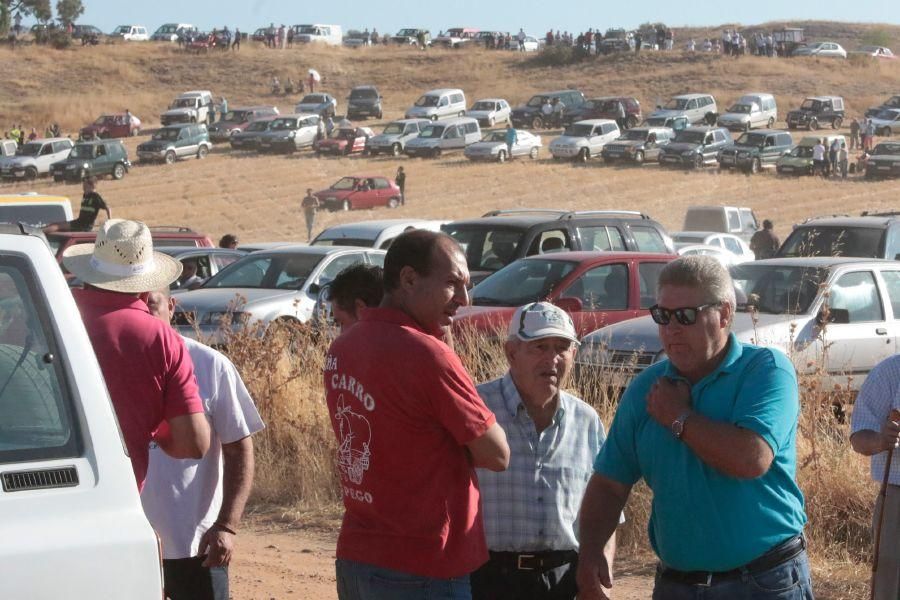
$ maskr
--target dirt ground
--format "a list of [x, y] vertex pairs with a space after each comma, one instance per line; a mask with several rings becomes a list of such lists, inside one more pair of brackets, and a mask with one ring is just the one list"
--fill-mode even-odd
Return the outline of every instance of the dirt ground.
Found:
[[[336, 600], [334, 572], [336, 529], [307, 528], [256, 518], [247, 522], [238, 539], [234, 560], [230, 569], [231, 597], [243, 600]], [[652, 592], [652, 566], [643, 561], [626, 560], [617, 567], [613, 593], [614, 600], [647, 600]]]

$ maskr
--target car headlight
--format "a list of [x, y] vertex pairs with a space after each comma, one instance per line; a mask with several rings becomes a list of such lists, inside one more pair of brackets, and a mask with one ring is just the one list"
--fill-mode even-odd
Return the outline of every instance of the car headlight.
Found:
[[83, 169], [89, 169], [91, 165], [87, 162], [84, 162], [82, 166]]
[[297, 132], [295, 131], [290, 131], [287, 136], [287, 138], [293, 138], [295, 137]]

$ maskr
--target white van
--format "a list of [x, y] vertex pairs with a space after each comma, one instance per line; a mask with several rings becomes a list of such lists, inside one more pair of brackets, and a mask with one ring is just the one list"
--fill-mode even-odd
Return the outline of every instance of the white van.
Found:
[[405, 119], [420, 118], [426, 118], [433, 121], [442, 118], [461, 117], [465, 115], [466, 109], [466, 101], [464, 93], [461, 89], [436, 89], [424, 93], [405, 113]]
[[729, 233], [737, 236], [748, 242], [751, 237], [760, 227], [752, 208], [746, 207], [721, 206], [690, 206], [687, 210], [682, 231], [700, 231], [724, 233]]
[[59, 222], [74, 220], [70, 199], [65, 197], [57, 196], [40, 195], [34, 192], [20, 194], [0, 195], [0, 223], [22, 223], [36, 227], [40, 227]]
[[118, 37], [126, 41], [149, 41], [150, 36], [146, 27], [141, 25], [120, 25], [112, 32], [111, 37]]
[[459, 117], [436, 123], [432, 123], [424, 127], [418, 137], [407, 142], [404, 152], [408, 155], [414, 157], [438, 157], [444, 152], [456, 150], [462, 150], [466, 147], [481, 140], [481, 131], [477, 120], [469, 117]]
[[777, 120], [777, 108], [775, 97], [768, 93], [749, 93], [744, 95], [731, 106], [726, 113], [718, 117], [718, 125], [733, 130], [745, 131], [758, 127], [769, 129], [773, 128]]
[[311, 24], [303, 24], [291, 26], [294, 33], [294, 41], [298, 43], [304, 43], [319, 42], [336, 46], [341, 46], [343, 41], [341, 26], [337, 25]]
[[5, 316], [0, 322], [0, 370], [6, 383], [0, 387], [0, 422], [3, 426], [0, 442], [0, 578], [3, 582], [2, 598], [30, 600], [124, 598], [131, 600], [160, 600], [163, 595], [161, 548], [142, 508], [130, 460], [127, 456], [100, 368], [76, 306], [57, 261], [38, 232], [28, 232], [17, 226], [0, 224], [0, 302]]

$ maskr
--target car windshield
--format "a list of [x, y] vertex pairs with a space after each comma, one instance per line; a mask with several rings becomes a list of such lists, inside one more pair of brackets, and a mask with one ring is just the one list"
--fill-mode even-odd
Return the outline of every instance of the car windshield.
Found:
[[176, 99], [173, 104], [173, 108], [190, 108], [195, 106], [195, 100], [191, 98], [185, 98], [181, 99]]
[[378, 94], [376, 90], [371, 88], [352, 89], [349, 98], [352, 99], [374, 99], [378, 97]]
[[733, 104], [728, 110], [728, 112], [735, 113], [746, 114], [750, 114], [752, 109], [752, 105], [748, 104]]
[[305, 96], [300, 102], [300, 104], [321, 104], [326, 102], [325, 96], [317, 94], [311, 94]]
[[234, 111], [228, 111], [220, 121], [235, 123], [246, 122], [250, 117], [250, 113], [247, 111], [232, 110]]
[[900, 94], [889, 99], [883, 106], [895, 108], [900, 108]]
[[275, 255], [249, 256], [241, 259], [231, 264], [209, 280], [203, 288], [253, 288], [276, 289], [300, 289], [323, 257], [319, 254], [273, 254]]
[[495, 109], [495, 102], [479, 101], [474, 104], [471, 108], [471, 110], [476, 111], [490, 111]]
[[729, 268], [734, 285], [736, 297], [736, 310], [741, 311], [756, 311], [769, 314], [806, 314], [818, 293], [821, 285], [828, 279], [828, 269], [815, 267], [768, 265], [746, 263]]
[[622, 140], [639, 141], [645, 141], [649, 134], [648, 130], [642, 129], [628, 129], [618, 138], [620, 142]]
[[527, 303], [538, 301], [547, 297], [559, 283], [565, 277], [574, 270], [578, 263], [571, 261], [559, 260], [529, 259], [515, 261], [491, 275], [474, 287], [470, 293], [472, 305], [517, 307]]
[[403, 37], [416, 36], [418, 30], [409, 28], [405, 28], [400, 30], [397, 35], [398, 37], [402, 36]]
[[688, 103], [688, 99], [682, 98], [673, 98], [663, 106], [664, 109], [671, 110], [685, 110]]
[[264, 131], [268, 129], [270, 122], [268, 121], [257, 121], [250, 123], [246, 129], [246, 131]]
[[115, 117], [111, 115], [105, 115], [96, 119], [93, 124], [96, 125], [104, 125], [111, 124], [115, 123]]
[[693, 235], [680, 233], [672, 234], [672, 238], [675, 243], [682, 244], [705, 244], [705, 236], [699, 235]]
[[356, 178], [352, 177], [343, 177], [332, 185], [330, 189], [335, 190], [350, 190], [354, 189], [356, 182]]
[[802, 158], [812, 158], [813, 152], [813, 146], [797, 146], [790, 151], [789, 155], [793, 157]]
[[884, 228], [861, 227], [824, 226], [806, 226], [795, 229], [785, 241], [777, 256], [783, 257], [838, 256], [844, 256], [866, 258], [880, 258], [883, 254], [884, 240], [886, 232]]
[[478, 226], [464, 226], [452, 227], [448, 225], [441, 230], [457, 240], [466, 255], [469, 271], [496, 271], [511, 262], [522, 239], [523, 232], [518, 230], [502, 228], [494, 228]]
[[506, 135], [505, 130], [491, 132], [484, 137], [482, 141], [487, 142], [506, 142]]
[[674, 141], [675, 143], [696, 144], [703, 144], [705, 139], [706, 133], [701, 131], [689, 131], [683, 130], [682, 132], [678, 133]]
[[356, 138], [356, 129], [339, 129], [334, 135], [335, 138], [340, 139], [348, 140], [352, 140]]
[[527, 106], [532, 107], [538, 107], [542, 106], [545, 102], [545, 96], [534, 96], [528, 101]]
[[900, 110], [894, 109], [884, 109], [875, 114], [874, 118], [891, 121], [897, 120], [900, 116]]
[[565, 130], [564, 135], [571, 137], [586, 137], [590, 136], [593, 129], [593, 125], [583, 124], [573, 124]]
[[119, 26], [114, 30], [113, 34], [123, 34], [130, 33], [131, 29], [131, 26], [125, 25], [121, 25], [123, 26]]
[[437, 106], [440, 99], [440, 97], [436, 95], [423, 95], [415, 102], [415, 106], [420, 107], [432, 107]]
[[400, 123], [389, 123], [384, 129], [382, 133], [385, 135], [398, 135], [403, 133], [404, 129], [404, 124]]
[[91, 145], [75, 145], [71, 152], [69, 156], [71, 158], [79, 158], [88, 159], [94, 157], [95, 150], [95, 146]]
[[444, 126], [432, 125], [425, 127], [420, 134], [419, 137], [424, 138], [440, 138], [442, 135], [444, 130]]
[[167, 34], [176, 33], [178, 29], [176, 25], [163, 25], [157, 30], [156, 34]]
[[873, 151], [873, 155], [900, 155], [900, 143], [884, 142], [878, 144]]
[[319, 28], [311, 25], [300, 25], [298, 32], [302, 34], [308, 34], [319, 35]]
[[808, 110], [815, 111], [819, 110], [821, 104], [819, 100], [810, 99], [806, 99], [801, 105], [801, 110]]
[[153, 140], [164, 141], [172, 141], [177, 140], [181, 129], [172, 128], [172, 129], [165, 128], [161, 128], [154, 133], [152, 137]]
[[597, 107], [600, 112], [610, 113], [614, 113], [617, 109], [618, 101], [614, 100], [606, 100], [599, 104]]
[[297, 120], [293, 118], [283, 118], [281, 119], [277, 119], [273, 121], [269, 129], [277, 131], [295, 129]]
[[760, 147], [765, 144], [766, 134], [752, 133], [747, 132], [742, 134], [735, 142], [736, 145], [745, 146]]
[[44, 144], [36, 143], [27, 143], [17, 149], [16, 154], [20, 156], [38, 156]]

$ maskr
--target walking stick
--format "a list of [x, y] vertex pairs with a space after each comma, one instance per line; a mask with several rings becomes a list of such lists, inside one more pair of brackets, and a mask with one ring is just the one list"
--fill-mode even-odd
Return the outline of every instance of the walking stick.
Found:
[[[881, 533], [885, 511], [886, 499], [886, 494], [890, 473], [892, 460], [895, 446], [892, 446], [888, 451], [886, 461], [884, 474], [880, 490], [879, 496], [881, 500], [875, 532], [874, 548], [874, 552], [870, 590], [870, 600], [874, 600], [875, 596], [875, 582], [878, 565], [880, 550]], [[894, 418], [898, 417], [896, 410], [892, 410], [891, 417]]]

